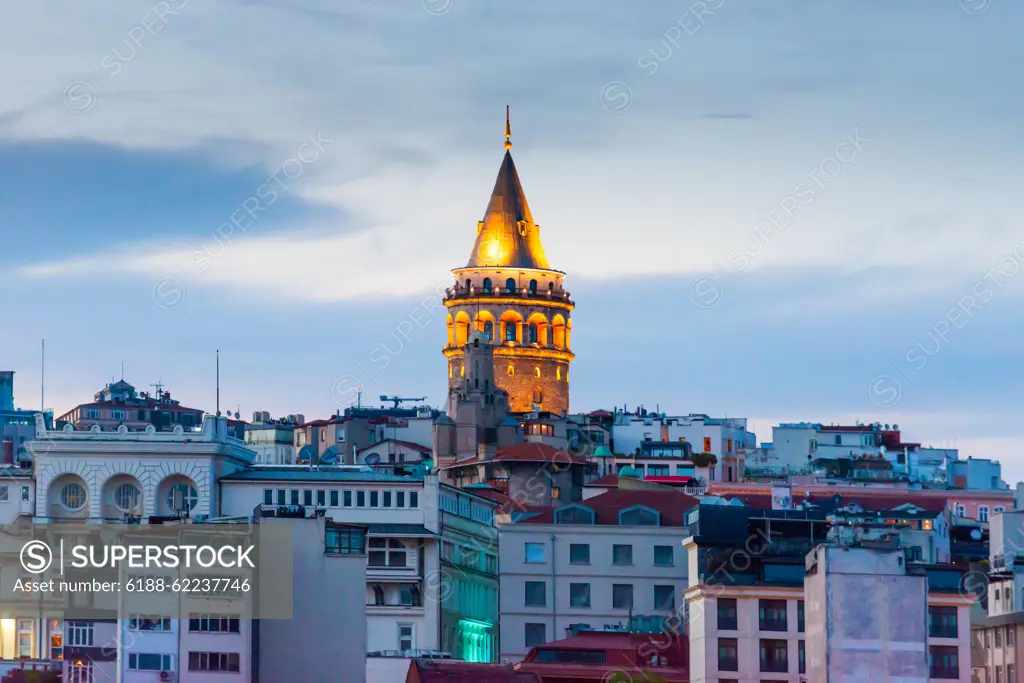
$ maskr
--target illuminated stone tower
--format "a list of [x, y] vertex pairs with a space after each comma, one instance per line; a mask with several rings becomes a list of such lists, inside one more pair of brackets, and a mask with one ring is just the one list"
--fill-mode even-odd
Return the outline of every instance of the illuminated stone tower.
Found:
[[444, 303], [447, 308], [447, 342], [443, 351], [448, 361], [449, 389], [464, 376], [465, 347], [474, 329], [483, 332], [494, 346], [493, 358], [495, 382], [509, 394], [509, 409], [514, 412], [538, 410], [560, 413], [569, 411], [569, 366], [575, 355], [570, 350], [573, 303], [563, 288], [564, 273], [550, 268], [540, 240], [540, 229], [533, 219], [511, 155], [511, 132], [507, 114], [505, 153], [483, 220], [477, 224], [478, 233], [467, 265], [452, 271], [455, 278], [454, 288], [448, 290]]

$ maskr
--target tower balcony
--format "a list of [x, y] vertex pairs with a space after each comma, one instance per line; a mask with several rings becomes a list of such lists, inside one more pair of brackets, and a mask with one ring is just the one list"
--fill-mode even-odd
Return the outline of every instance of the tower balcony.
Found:
[[446, 288], [446, 301], [452, 301], [468, 299], [489, 298], [497, 300], [504, 299], [523, 299], [532, 302], [554, 301], [574, 305], [569, 292], [562, 289], [532, 289], [526, 286], [513, 289], [497, 287], [487, 289], [471, 285], [456, 284], [453, 288]]

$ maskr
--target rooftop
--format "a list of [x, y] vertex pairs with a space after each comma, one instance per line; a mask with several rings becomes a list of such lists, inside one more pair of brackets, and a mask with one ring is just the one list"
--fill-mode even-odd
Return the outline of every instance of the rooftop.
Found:
[[516, 671], [509, 665], [485, 664], [461, 662], [441, 659], [416, 659], [411, 661], [406, 683], [543, 683], [536, 674]]
[[533, 507], [515, 522], [519, 524], [555, 524], [555, 509], [562, 511], [576, 507], [592, 510], [594, 514], [594, 524], [599, 525], [619, 526], [619, 512], [640, 506], [653, 510], [659, 514], [659, 526], [685, 526], [684, 516], [687, 511], [699, 505], [698, 499], [681, 492], [673, 490], [630, 490], [616, 489], [598, 495], [576, 504], [557, 508], [551, 507]]
[[299, 481], [322, 482], [367, 482], [420, 483], [422, 479], [411, 476], [349, 468], [322, 466], [315, 468], [304, 466], [256, 466], [221, 477], [221, 481]]

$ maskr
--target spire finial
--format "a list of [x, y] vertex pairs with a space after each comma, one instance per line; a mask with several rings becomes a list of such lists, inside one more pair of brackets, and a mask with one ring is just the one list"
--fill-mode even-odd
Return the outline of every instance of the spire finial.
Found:
[[506, 140], [503, 147], [507, 150], [511, 150], [512, 144], [510, 140], [511, 136], [510, 119], [509, 111], [509, 107], [510, 106], [506, 105], [506, 119], [505, 134]]

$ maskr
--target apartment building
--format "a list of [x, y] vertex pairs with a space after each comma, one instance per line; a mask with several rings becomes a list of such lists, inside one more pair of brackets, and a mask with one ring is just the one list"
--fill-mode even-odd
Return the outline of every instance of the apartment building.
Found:
[[590, 498], [581, 503], [512, 514], [512, 523], [502, 525], [499, 531], [501, 576], [500, 597], [501, 658], [510, 661], [521, 660], [532, 647], [563, 638], [572, 629], [629, 623], [647, 617], [659, 623], [682, 607], [681, 594], [687, 583], [687, 564], [680, 544], [687, 535], [684, 525], [684, 511], [699, 504], [695, 498], [675, 491], [637, 491], [613, 490]]
[[[750, 683], [766, 680], [797, 682], [807, 680], [811, 668], [806, 641], [808, 618], [812, 606], [818, 614], [821, 608], [817, 593], [808, 595], [806, 585], [808, 555], [828, 537], [830, 523], [826, 515], [809, 510], [756, 510], [737, 504], [703, 504], [687, 513], [687, 524], [693, 536], [683, 542], [689, 561], [689, 586], [685, 592], [689, 615], [691, 680], [695, 683], [733, 681]], [[896, 556], [905, 574], [916, 576], [927, 601], [919, 605], [921, 629], [928, 623], [927, 634], [917, 646], [918, 664], [930, 679], [970, 681], [970, 609], [974, 599], [960, 590], [965, 571], [953, 565], [908, 562], [897, 540], [879, 545], [879, 551]], [[870, 588], [877, 575], [861, 578], [860, 592], [848, 591], [849, 601], [842, 607], [847, 613], [887, 608], [881, 593]]]
[[183, 406], [157, 383], [155, 393], [140, 392], [132, 385], [122, 379], [106, 386], [94, 395], [93, 402], [79, 405], [57, 418], [57, 426], [68, 424], [79, 430], [87, 430], [95, 426], [103, 430], [115, 430], [124, 425], [129, 431], [144, 431], [151, 426], [158, 431], [170, 431], [177, 427], [190, 431], [198, 430], [203, 424], [204, 411]]

